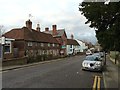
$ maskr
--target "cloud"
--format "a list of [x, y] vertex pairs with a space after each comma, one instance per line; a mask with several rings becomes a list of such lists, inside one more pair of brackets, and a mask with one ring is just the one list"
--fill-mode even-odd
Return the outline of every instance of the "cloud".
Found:
[[78, 6], [79, 8], [79, 3], [80, 3], [84, 0], [23, 0], [25, 1], [19, 0], [0, 0], [1, 5], [0, 12], [1, 10], [0, 19], [0, 26], [1, 24], [8, 28], [8, 30], [13, 29], [11, 28], [21, 27], [25, 26], [25, 21], [29, 19], [28, 15], [31, 14], [32, 14], [33, 17], [31, 19], [33, 23], [33, 28], [36, 28], [36, 24], [40, 22], [41, 30], [44, 31], [44, 28], [47, 27], [51, 28], [53, 24], [57, 24], [58, 28], [65, 28], [66, 32], [68, 37], [70, 37], [71, 33], [73, 33], [75, 38], [82, 39], [93, 42], [93, 43], [96, 42], [95, 32], [93, 29], [89, 28], [89, 25], [85, 25], [86, 18], [84, 16], [83, 17], [79, 11]]

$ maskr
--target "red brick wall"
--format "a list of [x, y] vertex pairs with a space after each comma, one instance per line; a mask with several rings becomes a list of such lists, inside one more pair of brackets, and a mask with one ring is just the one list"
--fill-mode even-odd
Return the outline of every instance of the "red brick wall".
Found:
[[[14, 41], [13, 46], [13, 48], [18, 48], [18, 57], [24, 57], [24, 55], [25, 51], [24, 53], [25, 47], [25, 41], [21, 40], [22, 41], [18, 40], [20, 41]], [[14, 53], [14, 52], [13, 51], [13, 53]]]
[[[67, 44], [67, 38], [64, 33], [62, 37], [63, 43], [61, 44], [66, 46]], [[65, 49], [61, 49], [64, 51], [64, 55], [67, 55], [66, 47]]]
[[8, 59], [13, 58], [13, 53], [8, 53], [4, 54], [4, 59]]
[[54, 47], [53, 44], [50, 44], [50, 46], [48, 46], [48, 43], [44, 43], [44, 45], [42, 48], [41, 43], [35, 42], [31, 42], [33, 43], [32, 46], [28, 46], [28, 41], [14, 41], [13, 44], [13, 48], [12, 46], [13, 50], [11, 54], [8, 54], [4, 55], [6, 59], [14, 58], [14, 53], [15, 54], [14, 48], [17, 48], [18, 50], [18, 56], [16, 57], [15, 58], [23, 57], [28, 54], [26, 52], [32, 51], [32, 52], [36, 57], [36, 53], [39, 51], [37, 50], [46, 50], [44, 51], [51, 50], [53, 52], [58, 52], [60, 49], [60, 44], [58, 47], [58, 43], [57, 45], [56, 43]]

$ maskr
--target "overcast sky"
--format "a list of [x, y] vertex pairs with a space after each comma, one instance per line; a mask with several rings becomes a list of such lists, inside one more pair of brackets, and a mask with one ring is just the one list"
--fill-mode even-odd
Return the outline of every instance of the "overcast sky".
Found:
[[0, 25], [4, 25], [4, 29], [5, 27], [8, 31], [14, 28], [20, 28], [24, 26], [25, 26], [25, 21], [29, 19], [29, 14], [31, 14], [33, 16], [30, 18], [33, 23], [33, 29], [37, 28], [36, 27], [36, 24], [39, 23], [41, 28], [41, 32], [42, 30], [43, 32], [45, 27], [49, 27], [51, 30], [53, 24], [56, 24], [58, 29], [63, 29], [64, 27], [67, 34], [68, 38], [70, 38], [70, 35], [73, 34], [75, 39], [86, 40], [90, 42], [94, 43], [97, 41], [95, 35], [95, 31], [89, 27], [90, 26], [85, 24], [86, 19], [84, 16], [83, 17], [79, 11], [78, 7], [80, 2], [81, 4], [82, 0], [0, 0]]

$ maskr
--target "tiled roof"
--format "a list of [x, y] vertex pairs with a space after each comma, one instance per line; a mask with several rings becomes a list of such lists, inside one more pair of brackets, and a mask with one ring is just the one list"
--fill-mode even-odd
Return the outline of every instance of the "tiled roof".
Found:
[[[60, 29], [58, 30], [57, 31], [57, 35], [55, 35], [55, 37], [60, 36], [61, 36], [65, 33], [66, 35], [65, 30], [66, 29]], [[52, 30], [48, 31], [43, 31], [46, 33], [48, 33], [52, 35]]]
[[67, 39], [67, 45], [79, 45], [79, 44], [76, 40], [72, 39]]
[[24, 27], [22, 28], [16, 29], [12, 29], [12, 30], [4, 34], [4, 36], [8, 38], [12, 38], [18, 40], [34, 41], [39, 42], [43, 42], [54, 43], [58, 43], [56, 39], [52, 37], [52, 35], [51, 34], [47, 34], [42, 32], [39, 32], [33, 29], [31, 30], [27, 29], [29, 28]]
[[20, 29], [22, 28], [15, 28], [17, 29], [12, 29], [12, 30], [8, 32], [3, 35], [4, 36], [7, 38], [20, 39], [24, 39], [24, 31]]

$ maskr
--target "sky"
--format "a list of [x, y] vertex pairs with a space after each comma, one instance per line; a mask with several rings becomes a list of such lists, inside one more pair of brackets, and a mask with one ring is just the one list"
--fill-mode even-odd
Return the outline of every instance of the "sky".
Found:
[[[41, 31], [44, 31], [46, 27], [49, 27], [49, 29], [52, 29], [52, 25], [56, 24], [58, 29], [65, 29], [66, 33], [68, 38], [70, 38], [71, 34], [73, 34], [75, 39], [79, 39], [84, 41], [91, 42], [94, 44], [95, 44], [97, 40], [95, 36], [96, 35], [94, 29], [90, 28], [89, 25], [90, 24], [85, 24], [86, 18], [82, 15], [81, 14], [78, 7], [80, 2], [81, 4], [82, 0], [0, 0], [0, 25], [3, 25], [6, 30], [7, 31], [8, 31], [14, 28], [20, 28], [24, 26], [25, 26], [25, 21], [29, 19], [32, 21], [33, 25], [33, 28], [34, 30], [39, 22], [41, 29]], [[29, 15], [30, 14], [33, 16], [29, 17]]]

